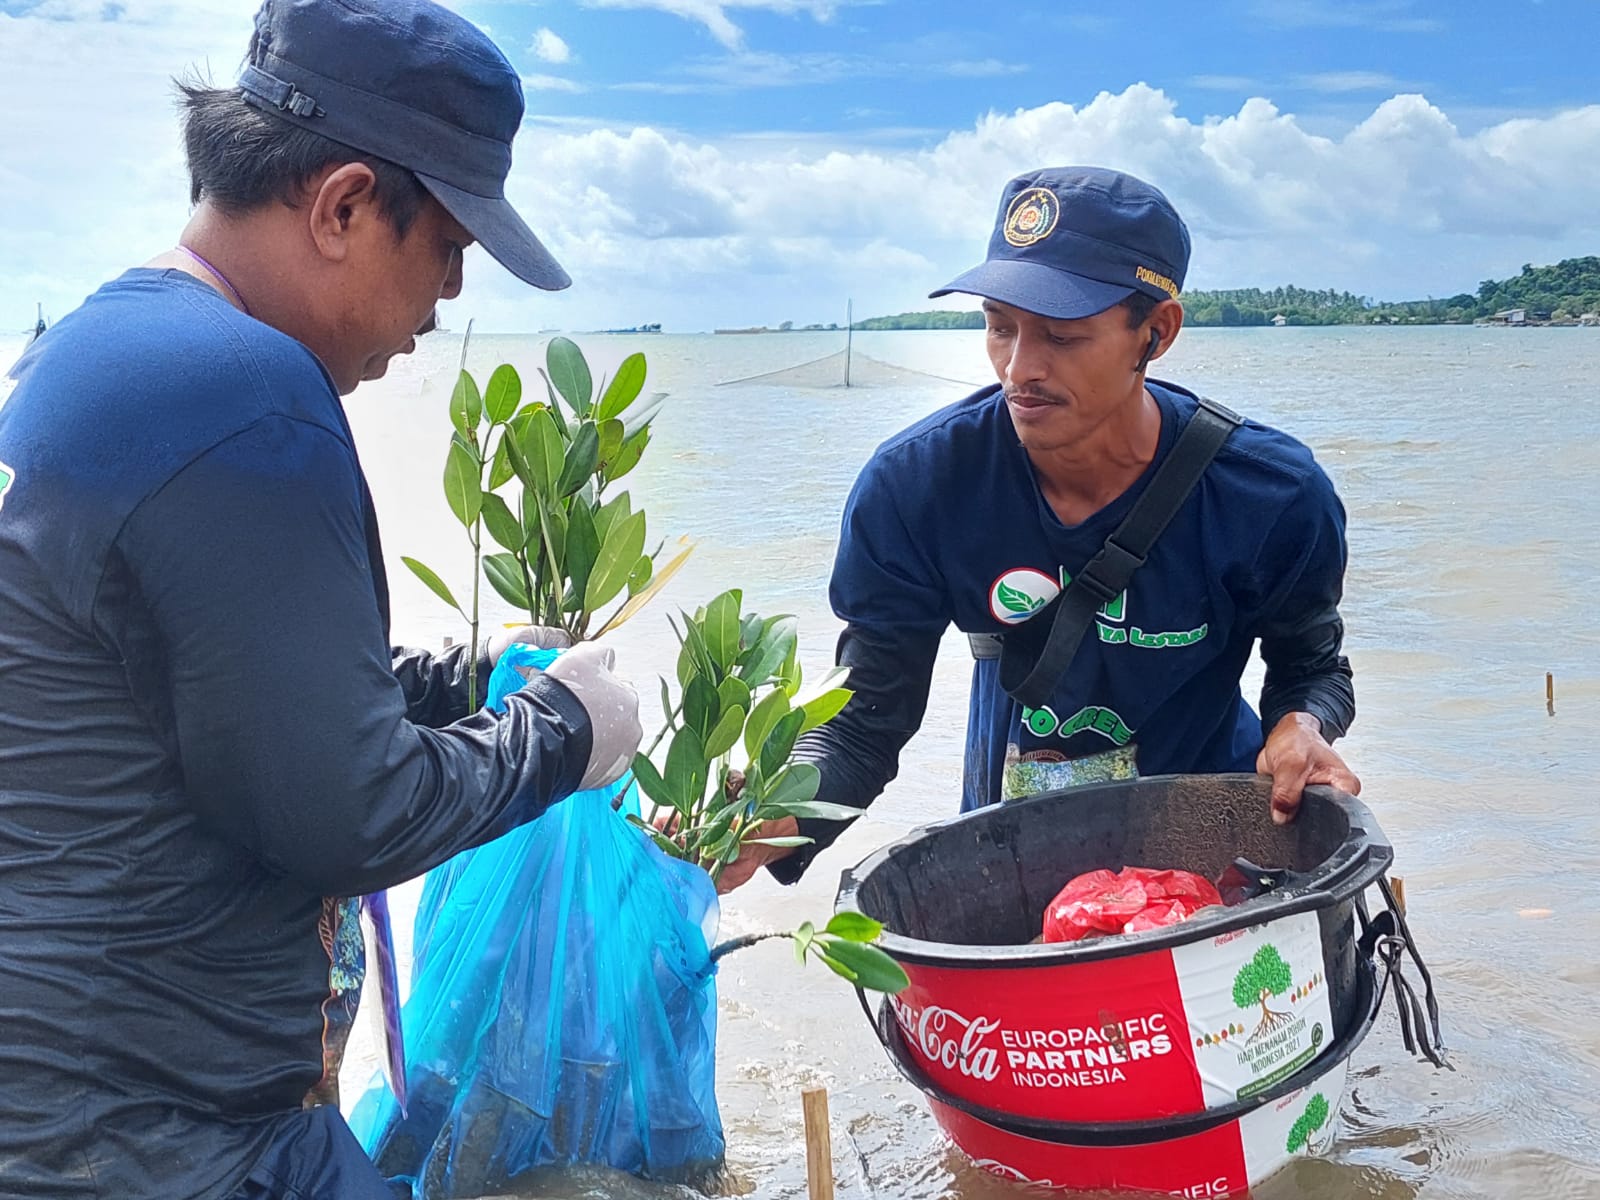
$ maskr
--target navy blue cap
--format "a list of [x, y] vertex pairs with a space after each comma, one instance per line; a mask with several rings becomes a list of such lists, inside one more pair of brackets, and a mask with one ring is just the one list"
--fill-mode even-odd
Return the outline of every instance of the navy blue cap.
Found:
[[254, 51], [239, 80], [246, 102], [341, 144], [409, 169], [454, 218], [501, 264], [526, 282], [549, 291], [568, 287], [570, 278], [506, 200], [503, 187], [512, 162], [512, 142], [524, 115], [524, 99], [519, 75], [491, 40], [471, 22], [428, 0], [265, 0], [257, 15]]
[[986, 261], [931, 294], [933, 298], [956, 292], [977, 295], [1051, 318], [1074, 319], [1098, 314], [1139, 291], [1158, 299], [1176, 298], [1183, 284], [1190, 251], [1189, 233], [1167, 198], [1156, 188], [1130, 175], [1101, 168], [1061, 167], [1037, 170], [1010, 180], [1003, 193]]

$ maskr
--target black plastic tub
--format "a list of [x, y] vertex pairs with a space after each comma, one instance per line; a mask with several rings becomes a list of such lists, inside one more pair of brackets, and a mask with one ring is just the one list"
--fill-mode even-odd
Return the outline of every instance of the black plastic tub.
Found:
[[[904, 966], [912, 984], [893, 1004], [911, 1065], [950, 1098], [1025, 1121], [1070, 1122], [1154, 1121], [1234, 1106], [1265, 1094], [1307, 1067], [1366, 1017], [1358, 976], [1354, 902], [1392, 863], [1393, 851], [1368, 810], [1352, 797], [1328, 788], [1308, 788], [1298, 820], [1284, 827], [1271, 823], [1268, 780], [1254, 774], [1161, 777], [1077, 788], [990, 807], [916, 831], [845, 873], [836, 903], [885, 923], [881, 946]], [[1132, 865], [1185, 869], [1215, 880], [1237, 858], [1298, 873], [1299, 883], [1229, 908], [1210, 908], [1174, 928], [1068, 944], [1035, 945], [1045, 908], [1067, 881], [1086, 871]]]

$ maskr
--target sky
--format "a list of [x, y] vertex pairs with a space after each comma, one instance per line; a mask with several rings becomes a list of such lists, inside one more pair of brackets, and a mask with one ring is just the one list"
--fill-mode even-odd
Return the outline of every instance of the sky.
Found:
[[[1085, 163], [1131, 171], [1165, 190], [1194, 237], [1188, 288], [1304, 285], [1393, 300], [1452, 295], [1534, 264], [1600, 252], [1600, 0], [1143, 0], [1141, 4], [1021, 0], [449, 0], [496, 40], [523, 77], [528, 107], [507, 192], [575, 280], [556, 295], [525, 288], [475, 248], [462, 297], [442, 309], [446, 324], [497, 331], [582, 330], [660, 322], [669, 331], [842, 321], [848, 300], [858, 317], [965, 303], [925, 295], [981, 258], [1005, 180], [1037, 166]], [[223, 85], [235, 78], [251, 27], [251, 0], [0, 0], [0, 332], [31, 326], [36, 299], [58, 318], [106, 279], [173, 245], [190, 212], [171, 79], [194, 70]]]

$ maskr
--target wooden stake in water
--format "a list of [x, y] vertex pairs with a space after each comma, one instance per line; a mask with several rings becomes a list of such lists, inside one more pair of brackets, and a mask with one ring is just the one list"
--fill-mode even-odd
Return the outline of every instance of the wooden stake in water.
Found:
[[803, 1090], [801, 1099], [804, 1118], [808, 1191], [809, 1200], [835, 1200], [829, 1112], [826, 1088]]
[[850, 374], [853, 344], [853, 299], [847, 301], [847, 343], [845, 365], [845, 376], [844, 385], [847, 389], [851, 386]]
[[1402, 877], [1391, 877], [1390, 884], [1395, 903], [1401, 917], [1406, 916], [1406, 899], [1405, 882]]
[[1549, 716], [1554, 717], [1554, 702], [1553, 673], [1547, 671], [1546, 683], [1547, 712]]

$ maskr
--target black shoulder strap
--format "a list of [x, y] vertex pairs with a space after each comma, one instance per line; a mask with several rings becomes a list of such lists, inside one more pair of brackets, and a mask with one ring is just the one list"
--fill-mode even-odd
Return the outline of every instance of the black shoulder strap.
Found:
[[[1134, 572], [1145, 562], [1151, 548], [1183, 504], [1231, 432], [1243, 422], [1239, 416], [1220, 404], [1200, 397], [1198, 409], [1185, 426], [1173, 448], [1119, 527], [1108, 537], [1103, 547], [1071, 580], [1067, 588], [1035, 618], [1006, 632], [1000, 656], [1000, 681], [1007, 692], [1022, 705], [1035, 709], [1046, 704], [1072, 661], [1097, 612], [1123, 592]], [[1041, 646], [1031, 627], [1048, 629]]]

